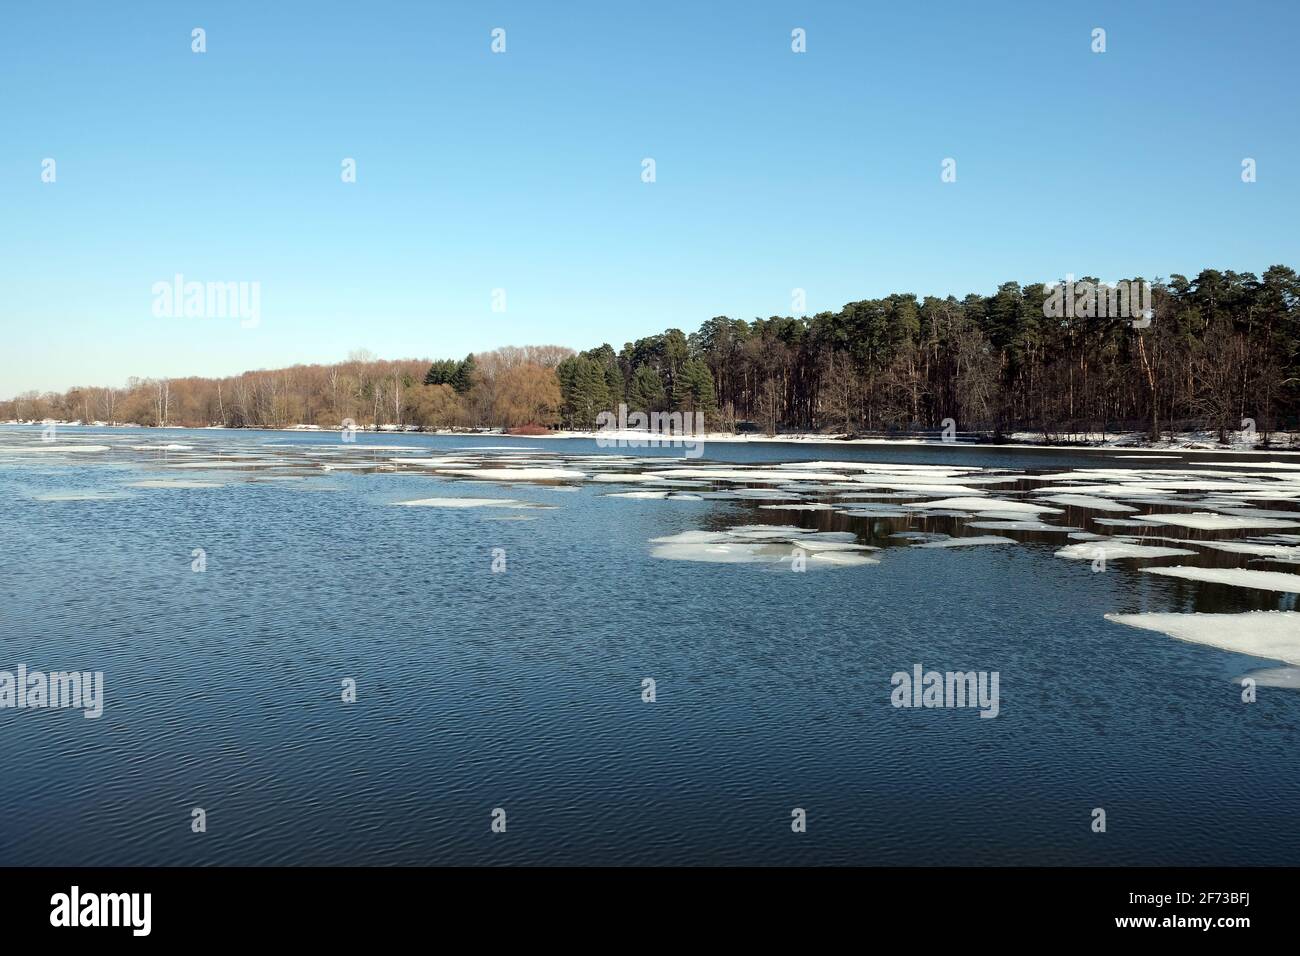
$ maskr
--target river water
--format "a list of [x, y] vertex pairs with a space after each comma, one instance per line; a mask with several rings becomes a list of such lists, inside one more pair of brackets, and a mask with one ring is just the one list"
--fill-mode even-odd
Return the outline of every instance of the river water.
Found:
[[[68, 428], [43, 444], [38, 429], [0, 429], [0, 669], [102, 671], [103, 715], [89, 720], [78, 709], [0, 708], [0, 864], [1294, 864], [1300, 857], [1300, 691], [1263, 686], [1250, 704], [1233, 678], [1277, 663], [1107, 621], [1105, 613], [1290, 610], [1293, 594], [1145, 574], [1143, 566], [1265, 567], [1233, 552], [1094, 566], [1054, 555], [1072, 541], [1064, 531], [969, 530], [970, 517], [890, 512], [917, 492], [876, 488], [879, 517], [842, 514], [853, 472], [807, 481], [668, 476], [671, 497], [619, 497], [648, 487], [640, 472], [837, 462], [978, 469], [965, 474], [1002, 479], [973, 491], [1031, 501], [1032, 476], [1078, 469], [1217, 469], [1245, 457], [1161, 453], [711, 442], [698, 460], [673, 449], [599, 448], [594, 441], [360, 434], [349, 444], [332, 434]], [[866, 563], [793, 570], [790, 561], [673, 559], [655, 539], [756, 526], [850, 533]], [[892, 674], [923, 670], [997, 672], [1000, 698], [994, 720], [972, 707], [896, 708]], [[1091, 533], [1126, 533], [1092, 521], [1104, 512], [1068, 507], [1040, 518]], [[476, 479], [466, 472], [490, 466], [580, 472], [585, 477]], [[915, 544], [969, 534], [1011, 538], [1011, 543], [923, 549]], [[1245, 540], [1246, 534], [1164, 528], [1155, 535]], [[469, 497], [490, 503], [454, 508], [437, 499]], [[771, 498], [734, 496], [739, 488], [778, 490]], [[1287, 500], [1250, 504], [1289, 511]]]

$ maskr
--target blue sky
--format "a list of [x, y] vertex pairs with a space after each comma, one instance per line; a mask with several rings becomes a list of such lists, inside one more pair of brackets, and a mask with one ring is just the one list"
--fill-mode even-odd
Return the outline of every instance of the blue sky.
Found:
[[[1211, 267], [1259, 271], [1276, 262], [1300, 267], [1296, 39], [1300, 6], [1293, 3], [621, 3], [173, 2], [6, 4], [0, 12], [0, 394], [122, 382], [129, 376], [214, 374], [344, 358], [355, 347], [386, 357], [455, 356], [508, 344], [614, 345], [673, 326], [689, 331], [714, 314], [746, 318], [791, 313], [791, 289], [805, 288], [809, 313], [896, 291], [946, 295], [1072, 274], [1164, 276]], [[228, 318], [156, 318], [151, 287], [179, 273], [192, 281], [261, 283], [261, 320], [255, 329]], [[792, 28], [807, 30], [807, 53], [790, 52]], [[1258, 182], [1241, 183], [1242, 158], [1257, 160]], [[490, 52], [492, 28], [506, 29], [507, 53]], [[192, 28], [207, 30], [207, 53], [191, 52]], [[340, 181], [343, 158], [356, 158], [357, 183]], [[1090, 51], [1093, 27], [1107, 30], [1105, 54]], [[957, 182], [940, 182], [944, 158], [957, 160]], [[56, 159], [57, 182], [40, 182], [44, 158]], [[656, 160], [656, 182], [641, 182], [642, 158]], [[506, 290], [506, 312], [491, 310], [495, 288]]]

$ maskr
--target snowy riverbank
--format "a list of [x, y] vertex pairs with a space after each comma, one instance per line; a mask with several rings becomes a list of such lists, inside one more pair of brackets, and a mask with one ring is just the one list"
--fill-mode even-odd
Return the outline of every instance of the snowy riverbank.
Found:
[[[1215, 432], [1178, 432], [1171, 441], [1150, 442], [1141, 432], [1086, 434], [1045, 439], [1042, 433], [1016, 432], [1005, 436], [1002, 442], [963, 440], [947, 442], [933, 437], [847, 437], [842, 434], [789, 433], [778, 434], [714, 432], [676, 436], [676, 443], [763, 444], [885, 446], [924, 446], [991, 449], [1100, 450], [1147, 452], [1261, 454], [1300, 453], [1300, 433], [1273, 432], [1268, 446], [1242, 441], [1219, 443]], [[384, 425], [377, 429], [357, 429], [361, 434], [422, 434], [465, 438], [482, 437], [511, 438], [542, 441], [568, 439], [599, 440], [622, 443], [626, 447], [645, 447], [654, 442], [672, 447], [673, 436], [655, 436], [645, 431], [556, 430], [538, 434], [514, 435], [503, 429], [418, 429], [412, 426]], [[187, 426], [144, 426], [132, 423], [74, 422], [55, 421], [54, 429], [115, 428], [155, 431], [196, 430]], [[248, 429], [254, 431], [337, 433], [343, 429], [300, 424], [281, 428]], [[49, 427], [50, 421], [0, 421], [0, 426]], [[236, 432], [244, 430], [211, 424], [198, 429]]]

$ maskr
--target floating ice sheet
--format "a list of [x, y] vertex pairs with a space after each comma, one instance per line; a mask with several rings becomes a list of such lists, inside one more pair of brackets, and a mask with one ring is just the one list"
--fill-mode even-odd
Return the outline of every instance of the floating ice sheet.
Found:
[[1232, 586], [1295, 593], [1300, 593], [1300, 575], [1287, 573], [1244, 569], [1225, 569], [1179, 566], [1164, 568], [1143, 568], [1143, 572], [1190, 580], [1222, 584]]
[[967, 522], [967, 527], [984, 530], [1001, 530], [1035, 532], [1076, 532], [1082, 530], [1075, 527], [1060, 526], [1034, 520], [991, 520]]
[[805, 561], [807, 567], [828, 566], [856, 566], [880, 563], [863, 552], [877, 549], [854, 543], [854, 534], [847, 532], [811, 532], [791, 526], [744, 525], [734, 527], [727, 531], [688, 531], [651, 540], [653, 558], [711, 563], [759, 563], [774, 564], [791, 563], [798, 559]]
[[651, 473], [666, 478], [693, 478], [718, 481], [726, 481], [771, 482], [780, 483], [792, 481], [836, 481], [843, 476], [833, 473], [811, 472], [757, 468], [744, 469], [702, 468], [681, 468], [658, 471]]
[[1280, 560], [1300, 561], [1300, 547], [1273, 543], [1235, 542], [1195, 541], [1198, 546], [1227, 552], [1274, 558]]
[[1147, 524], [1170, 525], [1200, 530], [1224, 530], [1286, 528], [1300, 527], [1300, 521], [1271, 518], [1250, 518], [1242, 516], [1200, 512], [1188, 514], [1151, 514], [1143, 516], [1141, 520]]
[[905, 506], [911, 509], [943, 509], [982, 512], [995, 511], [1007, 513], [1015, 513], [1036, 514], [1045, 512], [1058, 513], [1063, 509], [1029, 502], [1012, 501], [1004, 499], [972, 497], [955, 497], [931, 501], [910, 503]]
[[1159, 546], [1150, 546], [1110, 539], [1104, 539], [1066, 546], [1055, 552], [1056, 557], [1079, 560], [1094, 560], [1098, 558], [1105, 560], [1116, 560], [1134, 558], [1158, 558], [1191, 555], [1197, 553], [1188, 549]]
[[145, 479], [137, 481], [124, 483], [126, 487], [153, 489], [197, 489], [225, 487], [224, 482], [195, 479], [191, 480], [183, 479]]
[[1089, 509], [1116, 512], [1135, 512], [1136, 508], [1107, 499], [1093, 496], [1077, 494], [1057, 494], [1038, 499], [1040, 500], [1067, 506]]
[[927, 541], [911, 545], [917, 548], [943, 548], [986, 545], [1017, 544], [1014, 539], [998, 536], [969, 536]]
[[397, 505], [411, 507], [430, 507], [459, 509], [478, 508], [509, 508], [513, 509], [552, 508], [556, 506], [539, 504], [510, 499], [455, 497], [435, 497], [394, 502]]
[[559, 468], [529, 467], [510, 467], [504, 468], [453, 469], [439, 468], [438, 472], [472, 478], [497, 481], [582, 479], [587, 477], [584, 472]]
[[923, 483], [904, 481], [879, 481], [873, 479], [865, 482], [873, 487], [922, 495], [952, 495], [956, 494], [974, 496], [986, 494], [982, 489], [965, 484], [945, 484]]
[[1261, 658], [1283, 661], [1289, 664], [1300, 665], [1300, 612], [1258, 611], [1234, 614], [1186, 613], [1105, 614], [1107, 620], [1139, 628], [1160, 632], [1180, 640]]
[[[713, 563], [781, 563], [792, 562], [796, 557], [796, 547], [788, 543], [765, 543], [726, 541], [686, 542], [656, 545], [650, 553], [654, 558]], [[864, 554], [835, 551], [806, 553], [808, 562], [819, 561], [831, 565], [855, 565], [878, 564], [878, 560]]]

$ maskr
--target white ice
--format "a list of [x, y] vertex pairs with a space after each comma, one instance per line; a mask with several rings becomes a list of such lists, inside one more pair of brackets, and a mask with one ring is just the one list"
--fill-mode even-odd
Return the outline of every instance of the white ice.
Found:
[[474, 498], [448, 498], [436, 497], [397, 502], [393, 504], [413, 507], [468, 508], [491, 507], [510, 508], [538, 508], [553, 507], [510, 499]]
[[1096, 510], [1119, 512], [1135, 512], [1136, 508], [1103, 498], [1088, 495], [1066, 494], [1058, 494], [1045, 497], [1039, 500], [1047, 501], [1056, 504]]
[[992, 498], [968, 497], [956, 497], [937, 500], [912, 503], [905, 506], [910, 509], [942, 509], [984, 512], [993, 511], [1035, 514], [1045, 512], [1060, 513], [1062, 509], [1045, 505]]
[[921, 543], [913, 544], [912, 547], [919, 548], [942, 548], [983, 545], [1017, 544], [1014, 539], [998, 536], [971, 536], [967, 537], [946, 538], [941, 540], [927, 541]]
[[1055, 552], [1056, 557], [1079, 560], [1094, 560], [1100, 557], [1104, 560], [1116, 560], [1132, 558], [1156, 558], [1189, 555], [1197, 553], [1188, 549], [1157, 546], [1150, 546], [1114, 540], [1095, 540], [1078, 544], [1068, 545]]
[[437, 469], [440, 473], [489, 480], [512, 481], [521, 480], [549, 480], [582, 479], [587, 477], [585, 473], [568, 469], [536, 467], [521, 467], [517, 468]]
[[1300, 593], [1300, 575], [1287, 573], [1244, 569], [1221, 569], [1183, 566], [1176, 566], [1167, 568], [1143, 568], [1143, 572], [1190, 580], [1223, 584], [1231, 586], [1295, 593]]
[[1198, 512], [1189, 514], [1153, 514], [1142, 516], [1142, 520], [1145, 524], [1170, 525], [1200, 530], [1225, 530], [1248, 529], [1289, 528], [1300, 527], [1300, 522], [1285, 519], [1263, 518], [1249, 518], [1242, 516]]
[[1060, 526], [1033, 520], [989, 520], [985, 521], [974, 521], [966, 523], [967, 527], [985, 530], [1006, 530], [1056, 532], [1076, 532], [1082, 530], [1074, 527]]
[[1257, 611], [1231, 614], [1193, 613], [1161, 613], [1105, 614], [1107, 620], [1135, 627], [1164, 633], [1179, 640], [1261, 658], [1284, 661], [1289, 664], [1300, 665], [1300, 612]]

